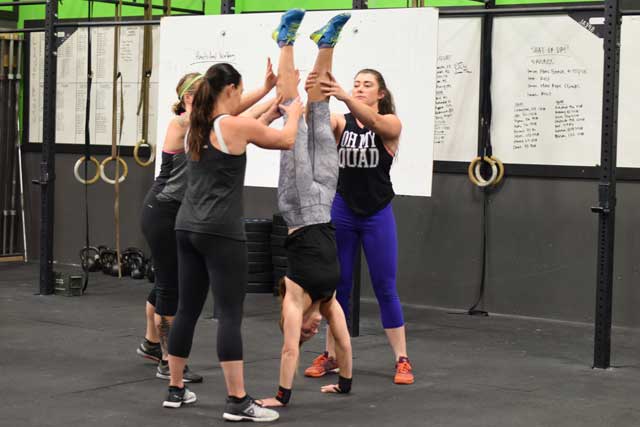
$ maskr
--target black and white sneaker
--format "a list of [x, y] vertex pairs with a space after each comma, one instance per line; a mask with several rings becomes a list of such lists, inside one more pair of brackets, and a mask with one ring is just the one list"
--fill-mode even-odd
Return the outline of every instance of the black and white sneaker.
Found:
[[233, 398], [227, 398], [223, 419], [230, 421], [240, 421], [269, 422], [277, 420], [279, 417], [279, 413], [274, 410], [263, 407], [247, 394], [240, 402]]
[[186, 387], [182, 388], [174, 387], [170, 386], [167, 397], [163, 403], [163, 407], [168, 408], [178, 408], [185, 404], [191, 404], [197, 401], [196, 394], [192, 392]]
[[[188, 366], [185, 366], [183, 373], [183, 382], [188, 383], [200, 383], [203, 381], [203, 377], [191, 371]], [[170, 371], [169, 366], [167, 361], [161, 361], [157, 367], [156, 378], [168, 380], [170, 379]]]
[[149, 341], [145, 338], [143, 342], [141, 342], [136, 351], [138, 355], [158, 363], [162, 358], [162, 352], [161, 347], [159, 343], [153, 343]]

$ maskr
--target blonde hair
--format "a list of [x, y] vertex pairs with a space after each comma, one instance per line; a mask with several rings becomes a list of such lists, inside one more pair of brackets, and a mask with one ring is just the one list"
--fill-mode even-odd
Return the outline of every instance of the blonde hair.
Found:
[[176, 115], [180, 115], [186, 111], [185, 104], [184, 106], [183, 98], [186, 93], [192, 93], [196, 90], [198, 83], [202, 76], [200, 73], [188, 73], [181, 78], [176, 88], [176, 92], [178, 96], [178, 101], [174, 104], [172, 108], [172, 112]]

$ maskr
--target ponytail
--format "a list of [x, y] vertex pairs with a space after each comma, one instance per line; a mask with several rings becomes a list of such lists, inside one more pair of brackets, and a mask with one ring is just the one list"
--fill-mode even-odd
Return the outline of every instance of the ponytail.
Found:
[[199, 161], [202, 147], [204, 144], [208, 143], [212, 125], [212, 114], [218, 96], [225, 87], [230, 84], [239, 85], [241, 81], [241, 77], [238, 71], [232, 65], [225, 63], [221, 63], [213, 65], [209, 68], [203, 77], [203, 81], [198, 86], [194, 95], [190, 117], [190, 130], [187, 141], [187, 149], [192, 160]]

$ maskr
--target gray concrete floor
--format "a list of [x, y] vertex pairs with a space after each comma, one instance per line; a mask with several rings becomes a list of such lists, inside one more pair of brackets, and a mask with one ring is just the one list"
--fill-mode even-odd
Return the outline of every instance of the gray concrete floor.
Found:
[[[496, 316], [482, 318], [418, 308], [406, 308], [408, 346], [417, 381], [409, 387], [392, 385], [393, 357], [379, 323], [376, 304], [363, 303], [360, 337], [354, 339], [354, 387], [351, 395], [323, 395], [318, 389], [331, 379], [310, 379], [297, 376], [291, 405], [281, 411], [280, 425], [299, 426], [515, 426], [640, 426], [640, 330], [613, 329], [612, 370], [591, 370], [593, 347], [592, 326]], [[145, 281], [119, 280], [94, 272], [88, 293], [81, 297], [37, 296], [38, 268], [33, 265], [0, 266], [0, 426], [220, 426], [225, 394], [223, 378], [215, 356], [215, 321], [202, 318], [197, 327], [190, 367], [205, 376], [204, 383], [190, 386], [198, 395], [198, 403], [175, 411], [161, 408], [167, 383], [154, 378], [155, 366], [136, 355], [135, 350], [144, 332], [144, 302], [151, 285]], [[269, 295], [247, 295], [243, 328], [247, 392], [258, 398], [274, 394], [277, 384], [281, 336], [277, 327], [278, 307], [276, 299]], [[315, 339], [303, 347], [300, 372], [323, 349], [323, 339]]]

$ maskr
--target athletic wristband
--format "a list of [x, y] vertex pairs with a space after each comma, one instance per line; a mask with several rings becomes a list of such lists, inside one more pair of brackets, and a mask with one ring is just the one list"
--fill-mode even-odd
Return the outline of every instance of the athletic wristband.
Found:
[[289, 401], [291, 396], [291, 389], [288, 389], [281, 386], [279, 386], [278, 391], [275, 398], [284, 405], [288, 404]]
[[345, 393], [345, 394], [350, 392], [352, 384], [352, 378], [347, 378], [340, 376], [339, 375], [338, 392], [341, 393]]

